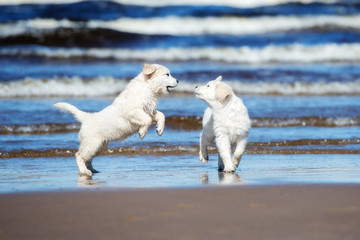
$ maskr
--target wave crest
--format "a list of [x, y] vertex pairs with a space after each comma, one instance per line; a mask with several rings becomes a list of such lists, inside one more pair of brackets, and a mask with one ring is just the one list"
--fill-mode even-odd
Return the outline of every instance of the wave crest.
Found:
[[301, 17], [295, 16], [271, 16], [251, 18], [235, 17], [208, 17], [204, 18], [190, 17], [142, 18], [120, 18], [112, 21], [92, 20], [85, 22], [78, 22], [65, 19], [60, 20], [52, 19], [34, 19], [0, 24], [1, 31], [0, 36], [2, 38], [19, 35], [34, 36], [40, 35], [63, 28], [76, 30], [80, 29], [89, 31], [97, 29], [106, 29], [121, 32], [126, 32], [129, 34], [166, 35], [180, 36], [195, 35], [217, 35], [221, 34], [232, 35], [262, 34], [276, 32], [301, 31], [311, 29], [318, 29], [359, 30], [360, 15], [339, 16], [333, 15], [321, 15], [319, 16], [305, 16]]
[[[127, 80], [117, 79], [110, 77], [99, 77], [91, 79], [83, 79], [79, 77], [74, 77], [68, 78], [43, 79], [39, 79], [27, 78], [23, 80], [8, 82], [4, 82], [0, 83], [0, 98], [41, 97], [87, 97], [114, 96], [118, 94], [124, 89], [128, 82]], [[229, 81], [228, 83], [233, 89], [235, 93], [242, 95], [288, 95], [315, 96], [338, 95], [360, 95], [360, 81], [344, 82], [314, 82], [310, 83], [304, 82], [287, 83], [273, 82], [251, 82]], [[193, 95], [194, 89], [196, 85], [201, 85], [201, 82], [181, 81], [177, 88], [173, 90], [174, 94], [186, 94]]]
[[60, 96], [64, 97], [66, 96], [77, 97], [88, 96], [86, 97], [96, 96], [116, 95], [124, 89], [127, 83], [125, 80], [119, 81], [114, 78], [113, 77], [102, 77], [98, 77], [94, 79], [83, 79], [79, 77], [69, 77], [49, 79], [41, 79], [27, 78], [23, 80], [9, 82], [5, 82], [0, 83], [0, 97], [3, 98], [30, 97], [49, 97]]
[[352, 44], [328, 44], [308, 46], [299, 44], [280, 46], [276, 46], [270, 45], [263, 48], [252, 48], [248, 47], [232, 48], [228, 47], [224, 48], [189, 48], [149, 49], [145, 50], [135, 49], [130, 50], [113, 48], [41, 48], [33, 49], [11, 48], [6, 48], [0, 49], [0, 56], [31, 56], [66, 59], [67, 58], [83, 58], [112, 59], [143, 62], [152, 61], [154, 62], [159, 61], [209, 61], [230, 63], [253, 64], [280, 63], [305, 63], [328, 62], [360, 62], [360, 44], [356, 43]]

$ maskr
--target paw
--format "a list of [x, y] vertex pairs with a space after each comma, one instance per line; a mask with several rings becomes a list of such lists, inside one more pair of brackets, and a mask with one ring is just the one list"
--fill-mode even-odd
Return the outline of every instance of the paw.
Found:
[[164, 128], [165, 127], [164, 124], [157, 124], [156, 127], [156, 131], [159, 136], [161, 136], [163, 134]]
[[199, 156], [199, 160], [203, 163], [207, 163], [208, 161], [208, 156], [204, 157], [204, 155], [203, 157], [200, 151]]
[[238, 157], [237, 158], [235, 157], [232, 158], [232, 161], [236, 168], [239, 166], [241, 159], [242, 156]]
[[79, 175], [82, 176], [87, 176], [91, 177], [93, 175], [92, 171], [91, 171], [87, 169], [82, 169], [84, 170], [79, 171]]
[[93, 173], [101, 173], [97, 170], [92, 168], [91, 171]]
[[145, 137], [146, 133], [146, 131], [145, 131], [141, 129], [140, 129], [138, 133], [140, 138], [143, 139]]
[[221, 171], [229, 173], [234, 172], [235, 172], [236, 167], [234, 166], [236, 165], [232, 164], [229, 166], [225, 166]]

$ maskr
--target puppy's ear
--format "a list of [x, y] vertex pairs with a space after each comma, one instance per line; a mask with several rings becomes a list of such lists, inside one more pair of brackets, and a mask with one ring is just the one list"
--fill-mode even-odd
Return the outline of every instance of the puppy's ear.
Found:
[[149, 75], [153, 74], [155, 71], [156, 69], [157, 68], [149, 64], [144, 64], [143, 67], [143, 73], [148, 76]]
[[215, 80], [216, 82], [220, 82], [222, 80], [222, 76], [218, 76]]
[[222, 104], [223, 104], [229, 99], [230, 99], [232, 93], [230, 87], [227, 85], [223, 84], [219, 84], [216, 86], [215, 93], [215, 98]]

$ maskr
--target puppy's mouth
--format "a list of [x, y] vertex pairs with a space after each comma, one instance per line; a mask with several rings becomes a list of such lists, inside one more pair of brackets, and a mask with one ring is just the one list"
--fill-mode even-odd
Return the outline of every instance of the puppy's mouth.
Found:
[[201, 94], [197, 91], [197, 89], [194, 91], [195, 97], [200, 98]]
[[168, 93], [170, 94], [172, 89], [176, 87], [177, 86], [167, 86], [166, 88]]

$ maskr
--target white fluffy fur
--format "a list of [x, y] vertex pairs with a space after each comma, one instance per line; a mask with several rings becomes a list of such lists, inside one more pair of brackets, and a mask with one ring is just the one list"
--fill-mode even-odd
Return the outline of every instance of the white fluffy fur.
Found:
[[142, 140], [152, 123], [156, 122], [156, 131], [160, 137], [163, 132], [165, 124], [165, 118], [164, 114], [156, 110], [157, 102], [157, 96], [160, 92], [166, 94], [170, 92], [169, 88], [173, 88], [177, 85], [178, 81], [170, 76], [170, 72], [166, 67], [155, 64], [151, 65], [145, 64], [141, 73], [128, 84], [124, 90], [114, 101], [111, 105], [99, 112], [93, 113], [86, 113], [67, 103], [56, 103], [53, 107], [72, 113], [77, 120], [81, 122], [81, 128], [79, 132], [80, 147], [76, 154], [76, 159], [80, 175], [92, 176], [92, 174], [97, 172], [92, 165], [92, 159], [107, 147], [108, 142], [114, 140], [121, 140], [137, 132]]
[[[208, 107], [205, 111], [203, 118], [203, 130], [200, 136], [200, 146], [199, 159], [205, 164], [208, 160], [208, 156], [207, 145], [216, 139], [216, 143], [218, 150], [218, 165], [220, 171], [233, 172], [238, 166], [245, 149], [248, 135], [251, 125], [247, 109], [240, 98], [235, 95], [230, 86], [223, 82], [221, 82], [222, 77], [220, 75], [216, 80], [210, 81], [207, 85], [198, 87], [195, 88], [195, 94], [197, 98], [206, 102]], [[232, 145], [235, 145], [235, 150], [232, 158], [231, 153]]]

